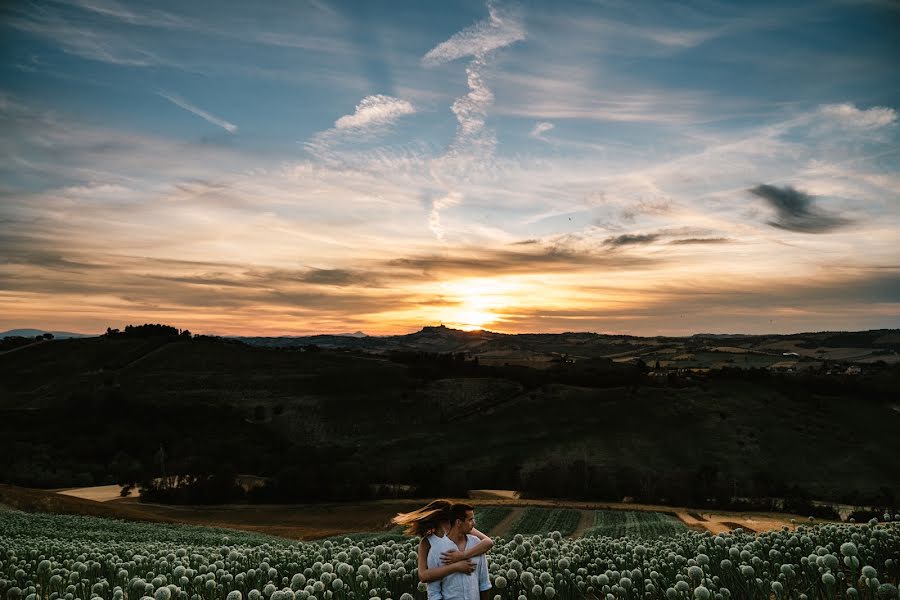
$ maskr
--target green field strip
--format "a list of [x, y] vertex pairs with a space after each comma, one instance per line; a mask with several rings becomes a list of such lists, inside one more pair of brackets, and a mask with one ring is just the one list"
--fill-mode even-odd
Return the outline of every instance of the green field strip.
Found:
[[512, 508], [503, 506], [488, 506], [480, 508], [476, 508], [476, 528], [480, 531], [486, 534], [491, 534], [496, 525], [512, 513]]
[[564, 536], [571, 535], [575, 530], [581, 517], [580, 511], [573, 509], [553, 509], [534, 507], [530, 507], [525, 510], [520, 518], [511, 528], [507, 535], [524, 534], [540, 534], [558, 531]]
[[676, 517], [667, 513], [643, 511], [600, 510], [596, 512], [594, 526], [585, 531], [584, 537], [594, 537], [601, 536], [616, 537], [631, 536], [645, 538], [670, 537], [689, 531], [689, 528]]

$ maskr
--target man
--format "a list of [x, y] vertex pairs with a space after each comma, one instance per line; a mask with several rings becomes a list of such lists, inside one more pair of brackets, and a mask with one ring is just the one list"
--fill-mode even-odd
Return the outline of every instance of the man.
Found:
[[[444, 600], [490, 600], [491, 585], [489, 580], [486, 555], [482, 554], [467, 559], [475, 564], [475, 572], [471, 574], [456, 572], [449, 574], [438, 582], [431, 583], [430, 586], [440, 585], [440, 597]], [[446, 536], [447, 544], [451, 551], [455, 549], [459, 554], [451, 557], [464, 558], [468, 556], [467, 551], [479, 544], [480, 539], [471, 533], [475, 526], [474, 506], [463, 503], [456, 503], [450, 507], [450, 529]], [[430, 589], [429, 598], [433, 597]]]

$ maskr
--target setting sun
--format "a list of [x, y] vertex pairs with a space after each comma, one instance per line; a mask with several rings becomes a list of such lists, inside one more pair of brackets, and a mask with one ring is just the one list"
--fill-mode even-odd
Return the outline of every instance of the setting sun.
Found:
[[440, 283], [441, 290], [451, 304], [441, 320], [447, 325], [468, 331], [477, 330], [501, 320], [503, 310], [519, 303], [523, 286], [506, 280], [489, 278], [469, 278]]

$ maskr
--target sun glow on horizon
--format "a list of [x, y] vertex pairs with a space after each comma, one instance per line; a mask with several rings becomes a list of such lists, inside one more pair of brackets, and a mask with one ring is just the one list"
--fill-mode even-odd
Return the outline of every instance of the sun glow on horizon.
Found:
[[458, 280], [442, 282], [439, 287], [441, 292], [451, 303], [441, 320], [449, 326], [467, 331], [479, 330], [503, 320], [503, 310], [521, 304], [519, 297], [523, 292], [522, 285], [511, 281], [499, 278], [467, 278]]

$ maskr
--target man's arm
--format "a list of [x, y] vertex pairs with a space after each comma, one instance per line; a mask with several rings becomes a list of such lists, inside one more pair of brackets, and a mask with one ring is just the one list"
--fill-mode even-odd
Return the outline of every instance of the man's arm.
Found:
[[[418, 561], [418, 567], [417, 571], [419, 580], [429, 585], [429, 600], [440, 600], [440, 581], [443, 577], [456, 572], [468, 574], [474, 571], [476, 567], [475, 563], [465, 560], [438, 567], [429, 568], [427, 562], [427, 557], [430, 550], [430, 544], [424, 537], [419, 544], [417, 555]], [[432, 596], [432, 590], [434, 585], [436, 585], [437, 596]]]
[[493, 540], [489, 537], [476, 529], [472, 529], [470, 534], [479, 539], [479, 542], [470, 548], [467, 547], [465, 551], [454, 550], [443, 552], [441, 559], [444, 564], [450, 564], [458, 561], [471, 559], [482, 555], [491, 550], [494, 544]]

